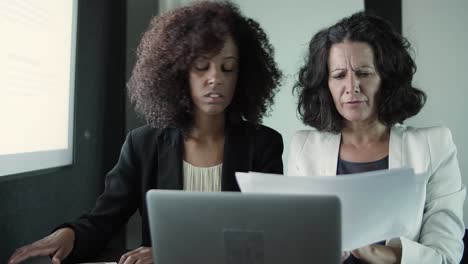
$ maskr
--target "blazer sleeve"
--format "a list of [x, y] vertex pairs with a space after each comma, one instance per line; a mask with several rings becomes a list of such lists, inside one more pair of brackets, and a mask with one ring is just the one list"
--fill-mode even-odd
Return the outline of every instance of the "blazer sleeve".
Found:
[[105, 246], [112, 236], [120, 230], [129, 218], [136, 210], [138, 206], [139, 189], [138, 187], [139, 183], [138, 172], [135, 166], [133, 148], [132, 133], [130, 133], [122, 147], [119, 159], [115, 167], [106, 175], [104, 192], [98, 198], [94, 207], [91, 212], [84, 215], [72, 222], [66, 223], [56, 228], [69, 227], [75, 231], [75, 241], [73, 250], [66, 260], [68, 262], [74, 262], [86, 260], [98, 254]]
[[267, 127], [263, 127], [263, 129], [258, 130], [256, 134], [256, 143], [254, 149], [254, 160], [253, 171], [267, 173], [279, 174], [283, 174], [283, 164], [282, 160], [283, 146], [283, 140], [281, 135], [276, 131], [272, 129]]
[[463, 218], [463, 205], [466, 191], [461, 181], [461, 177], [456, 155], [457, 151], [452, 139], [450, 131], [446, 128], [434, 128], [427, 132], [427, 142], [429, 146], [431, 161], [431, 174], [427, 183], [426, 198], [422, 226], [420, 232], [419, 243], [405, 238], [400, 238], [402, 245], [402, 264], [421, 263], [454, 264], [458, 264], [462, 257], [464, 245], [463, 244], [463, 237], [465, 229]]

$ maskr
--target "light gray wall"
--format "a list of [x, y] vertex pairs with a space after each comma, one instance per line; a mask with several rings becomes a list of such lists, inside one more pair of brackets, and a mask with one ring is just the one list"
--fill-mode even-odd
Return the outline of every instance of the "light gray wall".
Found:
[[[468, 24], [468, 1], [462, 0], [441, 1], [437, 0], [402, 0], [402, 7], [403, 33], [413, 45], [415, 52], [415, 58], [418, 70], [415, 76], [414, 84], [425, 91], [428, 96], [427, 104], [419, 115], [409, 120], [408, 124], [416, 126], [425, 126], [442, 125], [451, 129], [455, 143], [458, 149], [458, 158], [463, 181], [466, 186], [468, 182], [468, 133], [467, 110], [468, 86], [464, 77], [468, 76], [467, 68], [468, 56], [468, 34], [466, 28]], [[465, 202], [464, 218], [467, 224], [468, 208]]]
[[276, 52], [275, 58], [285, 75], [282, 87], [275, 98], [275, 104], [270, 116], [264, 119], [264, 124], [273, 128], [282, 134], [285, 147], [283, 155], [283, 161], [287, 172], [287, 162], [290, 140], [295, 131], [302, 129], [311, 129], [302, 124], [296, 115], [297, 99], [291, 92], [300, 66], [302, 66], [309, 42], [313, 35], [323, 28], [333, 24], [340, 19], [364, 8], [364, 1], [360, 0], [297, 0], [293, 1], [271, 0], [232, 0], [239, 5], [244, 14], [257, 20], [266, 32]]

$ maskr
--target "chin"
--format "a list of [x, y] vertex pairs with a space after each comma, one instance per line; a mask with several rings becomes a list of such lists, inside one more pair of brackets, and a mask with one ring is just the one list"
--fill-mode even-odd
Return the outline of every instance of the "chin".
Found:
[[202, 112], [207, 115], [214, 116], [222, 114], [224, 114], [225, 110], [225, 108], [222, 108], [220, 107], [216, 109], [211, 108], [209, 109], [204, 109]]
[[340, 111], [341, 116], [346, 120], [352, 122], [360, 122], [368, 120], [371, 118], [371, 114], [367, 111]]
[[347, 121], [352, 122], [362, 122], [368, 120], [369, 118], [368, 116], [352, 114], [347, 114], [349, 115], [344, 115], [344, 117]]

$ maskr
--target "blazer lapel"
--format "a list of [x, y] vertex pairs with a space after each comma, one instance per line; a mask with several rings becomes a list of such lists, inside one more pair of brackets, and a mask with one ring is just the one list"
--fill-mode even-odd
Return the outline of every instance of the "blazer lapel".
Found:
[[248, 172], [249, 170], [249, 158], [250, 154], [247, 146], [249, 146], [249, 139], [248, 135], [244, 135], [244, 130], [240, 129], [239, 126], [231, 125], [227, 124], [225, 130], [224, 156], [222, 172], [222, 181], [221, 183], [222, 187], [222, 191], [240, 191], [240, 189], [235, 178], [235, 171]]
[[337, 168], [337, 164], [339, 156], [339, 152], [341, 137], [341, 133], [337, 134], [327, 133], [324, 142], [323, 155], [321, 155], [322, 160], [321, 164], [323, 164], [321, 175], [330, 176], [336, 176]]
[[157, 153], [158, 164], [157, 187], [159, 189], [183, 189], [182, 167], [183, 151], [182, 133], [177, 129], [166, 129], [160, 136], [158, 140]]
[[403, 162], [401, 161], [405, 160], [405, 157], [403, 157], [403, 133], [405, 129], [405, 126], [396, 124], [398, 125], [394, 125], [391, 129], [390, 135], [389, 150], [389, 169], [395, 168], [399, 168], [403, 166]]

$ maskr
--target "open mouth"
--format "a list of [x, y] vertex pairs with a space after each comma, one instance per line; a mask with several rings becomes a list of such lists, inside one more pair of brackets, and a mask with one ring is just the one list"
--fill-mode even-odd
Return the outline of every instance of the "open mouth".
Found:
[[218, 93], [210, 93], [204, 96], [207, 96], [205, 97], [214, 98], [221, 98], [224, 96]]
[[213, 92], [214, 93], [209, 93], [204, 96], [207, 98], [208, 103], [222, 103], [224, 100], [224, 96], [222, 94]]

